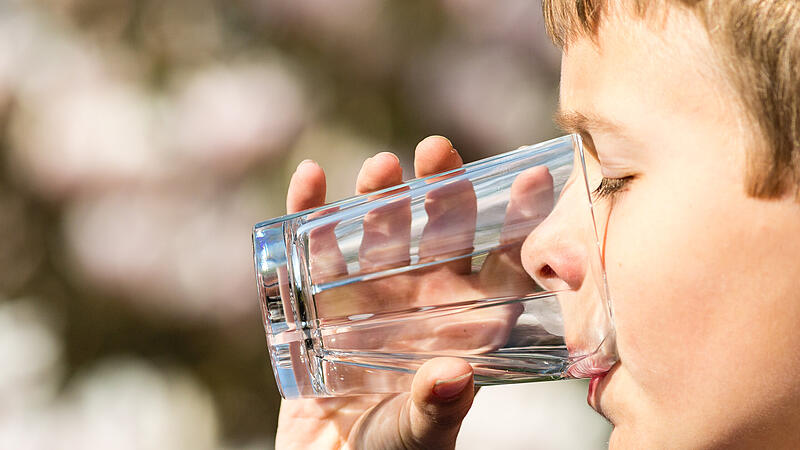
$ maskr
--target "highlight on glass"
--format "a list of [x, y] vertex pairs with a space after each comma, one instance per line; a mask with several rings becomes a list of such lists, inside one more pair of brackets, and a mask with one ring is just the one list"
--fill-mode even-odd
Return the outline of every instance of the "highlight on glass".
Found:
[[[461, 357], [473, 366], [476, 386], [588, 377], [607, 371], [616, 360], [611, 306], [603, 267], [590, 185], [580, 136], [569, 135], [464, 165], [458, 169], [410, 181], [397, 186], [256, 224], [253, 233], [255, 269], [269, 355], [281, 395], [285, 398], [322, 397], [409, 391], [415, 370], [432, 357], [447, 356]], [[558, 259], [559, 242], [552, 230], [569, 232], [586, 243], [583, 251], [567, 255], [586, 271], [578, 284], [549, 283], [526, 272], [523, 261], [546, 252]]]

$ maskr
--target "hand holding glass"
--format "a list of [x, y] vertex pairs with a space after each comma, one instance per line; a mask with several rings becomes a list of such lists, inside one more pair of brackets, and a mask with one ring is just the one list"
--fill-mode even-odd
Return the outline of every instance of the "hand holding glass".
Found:
[[[257, 224], [253, 234], [257, 279], [270, 359], [283, 398], [318, 397], [409, 391], [415, 370], [429, 359], [441, 356], [459, 357], [473, 365], [476, 386], [582, 377], [603, 373], [614, 363], [613, 332], [609, 303], [580, 138], [574, 134], [482, 160], [451, 171], [407, 182], [401, 185]], [[589, 270], [579, 287], [551, 289], [536, 283], [523, 266], [525, 258], [535, 258], [538, 251], [554, 251], [543, 228], [552, 215], [570, 213], [570, 224], [592, 244], [580, 263]], [[573, 208], [559, 213], [558, 204], [569, 201]]]

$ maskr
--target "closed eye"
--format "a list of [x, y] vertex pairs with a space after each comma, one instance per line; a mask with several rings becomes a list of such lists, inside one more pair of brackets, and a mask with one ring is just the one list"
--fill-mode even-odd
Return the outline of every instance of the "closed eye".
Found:
[[603, 177], [599, 186], [594, 190], [593, 194], [597, 199], [606, 198], [612, 198], [622, 192], [627, 185], [635, 176], [627, 176], [620, 178], [611, 178]]

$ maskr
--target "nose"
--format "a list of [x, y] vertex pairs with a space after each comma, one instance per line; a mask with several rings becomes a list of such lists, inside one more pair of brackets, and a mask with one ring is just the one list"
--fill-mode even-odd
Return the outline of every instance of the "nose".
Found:
[[585, 197], [586, 191], [581, 192], [579, 183], [569, 182], [564, 188], [561, 197], [550, 214], [526, 237], [521, 250], [521, 258], [524, 269], [541, 287], [548, 291], [567, 290], [577, 291], [581, 288], [587, 275], [588, 255], [586, 239], [589, 234], [587, 227], [592, 221]]
[[[609, 306], [605, 299], [606, 290], [593, 213], [584, 179], [573, 172], [573, 177], [565, 184], [559, 200], [549, 215], [526, 237], [521, 250], [522, 268], [546, 291], [555, 291], [562, 317], [564, 343], [571, 357], [576, 358], [567, 373], [573, 377], [587, 377], [606, 372], [617, 360], [617, 355]], [[600, 212], [607, 218], [607, 208]]]

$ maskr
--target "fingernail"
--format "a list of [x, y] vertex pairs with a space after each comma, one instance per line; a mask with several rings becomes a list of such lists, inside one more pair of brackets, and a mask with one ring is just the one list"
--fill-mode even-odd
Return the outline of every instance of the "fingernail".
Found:
[[391, 158], [394, 162], [398, 162], [399, 164], [399, 159], [396, 155], [391, 152], [381, 152], [377, 154], [376, 154], [374, 158], [378, 158], [379, 157], [383, 159], [387, 158]]
[[299, 168], [304, 165], [309, 164], [315, 164], [315, 162], [311, 159], [305, 159], [299, 163], [297, 167]]
[[454, 147], [451, 140], [448, 138], [444, 136], [440, 135], [435, 135], [444, 139], [450, 144], [451, 148], [453, 148]]
[[461, 393], [467, 385], [472, 375], [471, 373], [467, 373], [454, 378], [436, 381], [433, 388], [433, 392], [439, 397], [445, 399], [449, 399], [454, 397]]

